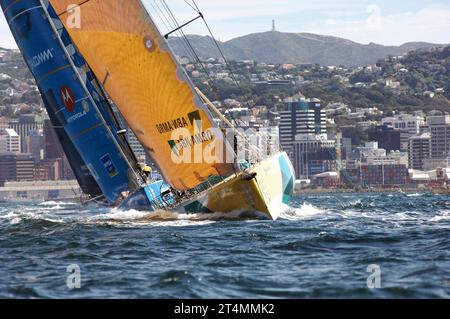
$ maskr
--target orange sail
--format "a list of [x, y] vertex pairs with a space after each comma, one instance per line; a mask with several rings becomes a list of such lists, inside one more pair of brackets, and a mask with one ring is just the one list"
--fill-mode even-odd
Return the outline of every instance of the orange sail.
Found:
[[[105, 89], [117, 106], [127, 122], [149, 154], [156, 162], [165, 178], [174, 188], [181, 190], [193, 189], [211, 176], [227, 176], [234, 172], [232, 149], [225, 141], [224, 134], [216, 128], [207, 109], [194, 92], [194, 87], [178, 64], [140, 0], [50, 0], [51, 4], [57, 12], [73, 40]], [[74, 4], [80, 7], [71, 10]]]

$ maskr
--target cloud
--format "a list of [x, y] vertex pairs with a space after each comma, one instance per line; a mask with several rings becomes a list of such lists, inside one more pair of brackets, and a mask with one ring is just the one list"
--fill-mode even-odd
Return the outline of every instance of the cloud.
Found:
[[[411, 6], [399, 6], [398, 13], [394, 14], [394, 8], [388, 5], [382, 0], [332, 0], [310, 1], [288, 0], [230, 0], [224, 1], [196, 0], [206, 17], [216, 36], [222, 40], [226, 40], [250, 33], [261, 32], [271, 30], [271, 19], [276, 19], [278, 30], [288, 32], [307, 32], [337, 36], [364, 43], [374, 42], [389, 45], [396, 45], [412, 41], [424, 41], [440, 43], [450, 43], [450, 6], [446, 4], [439, 6], [430, 5], [425, 2], [408, 12], [405, 8], [411, 8]], [[162, 10], [163, 6], [161, 0], [143, 0], [152, 15], [163, 32], [167, 31], [172, 29], [168, 15], [162, 16]], [[171, 0], [167, 2], [180, 23], [191, 20], [197, 14], [182, 0]], [[0, 47], [15, 48], [16, 46], [4, 17], [0, 13]], [[186, 33], [207, 34], [207, 30], [201, 22], [197, 21], [185, 29]]]
[[2, 11], [2, 13], [0, 13], [0, 47], [9, 48], [17, 48], [17, 46], [14, 40], [8, 25], [4, 16]]
[[358, 42], [365, 43], [373, 42], [388, 45], [398, 45], [407, 42], [423, 41], [437, 43], [450, 43], [450, 34], [443, 30], [450, 30], [450, 8], [428, 7], [415, 12], [407, 12], [399, 14], [384, 15], [382, 11], [374, 8], [366, 19], [354, 20], [342, 20], [334, 19], [332, 25], [329, 20], [324, 20], [322, 24], [309, 25], [308, 32], [332, 35], [351, 39]]

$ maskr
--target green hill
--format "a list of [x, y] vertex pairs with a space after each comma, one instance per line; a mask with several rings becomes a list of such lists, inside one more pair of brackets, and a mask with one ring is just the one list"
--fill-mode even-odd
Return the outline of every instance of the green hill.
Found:
[[[375, 63], [380, 59], [386, 58], [390, 55], [399, 56], [413, 50], [436, 47], [441, 45], [421, 42], [407, 43], [401, 46], [385, 46], [372, 43], [365, 45], [341, 38], [304, 33], [265, 32], [252, 34], [237, 38], [220, 44], [229, 60], [252, 60], [274, 64], [292, 63], [299, 64], [312, 64], [344, 66], [361, 66]], [[192, 35], [188, 35], [189, 40], [200, 56], [204, 58], [218, 58], [219, 54], [210, 37]], [[170, 44], [178, 55], [187, 55], [187, 46], [183, 40], [178, 38], [170, 38]]]

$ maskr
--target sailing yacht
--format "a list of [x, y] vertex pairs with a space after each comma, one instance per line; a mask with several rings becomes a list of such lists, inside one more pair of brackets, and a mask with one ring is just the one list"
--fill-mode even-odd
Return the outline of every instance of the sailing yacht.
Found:
[[[101, 197], [107, 204], [127, 209], [154, 210], [167, 210], [183, 213], [199, 213], [247, 211], [258, 211], [275, 220], [289, 201], [294, 189], [294, 170], [286, 153], [282, 152], [260, 155], [256, 163], [240, 162], [236, 156], [236, 147], [227, 139], [226, 128], [240, 135], [232, 123], [226, 119], [188, 77], [167, 44], [166, 37], [162, 35], [140, 0], [32, 0], [28, 1], [0, 0], [3, 10], [24, 57], [36, 79], [47, 109], [54, 119], [53, 123], [70, 141], [72, 153], [77, 153], [71, 163], [74, 169], [87, 168], [90, 184], [94, 180], [102, 195], [87, 193], [95, 198]], [[113, 102], [126, 122], [157, 166], [163, 177], [159, 180], [148, 180], [121, 133], [122, 129], [114, 117], [109, 100]], [[81, 23], [74, 25], [72, 15], [81, 12]], [[77, 178], [81, 185], [86, 183], [80, 173]], [[220, 119], [221, 124], [214, 120], [216, 116]]]

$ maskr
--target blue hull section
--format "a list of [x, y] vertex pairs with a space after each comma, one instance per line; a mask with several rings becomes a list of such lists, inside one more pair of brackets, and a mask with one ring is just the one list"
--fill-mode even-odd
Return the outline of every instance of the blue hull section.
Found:
[[143, 211], [155, 211], [159, 209], [165, 209], [176, 206], [175, 196], [170, 186], [162, 180], [158, 180], [136, 191], [129, 196], [120, 206], [121, 209], [133, 209]]
[[[76, 172], [85, 165], [96, 181], [107, 201], [111, 204], [116, 203], [123, 191], [129, 190], [129, 165], [117, 146], [117, 126], [105, 106], [106, 102], [101, 91], [95, 87], [95, 82], [81, 55], [76, 51], [62, 25], [50, 6], [48, 10], [53, 22], [57, 28], [66, 48], [75, 64], [82, 80], [79, 80], [55, 34], [51, 24], [46, 18], [45, 11], [38, 0], [17, 1], [13, 0], [0, 0], [6, 18], [19, 47], [33, 75], [42, 94], [49, 114], [55, 127], [63, 129], [64, 133], [60, 130], [60, 136], [67, 136], [70, 140], [72, 145], [64, 145], [66, 153]], [[85, 90], [84, 85], [93, 98], [92, 101]], [[108, 127], [103, 124], [102, 116], [107, 123]], [[61, 137], [61, 142], [67, 141]], [[80, 177], [80, 183], [84, 180]]]

